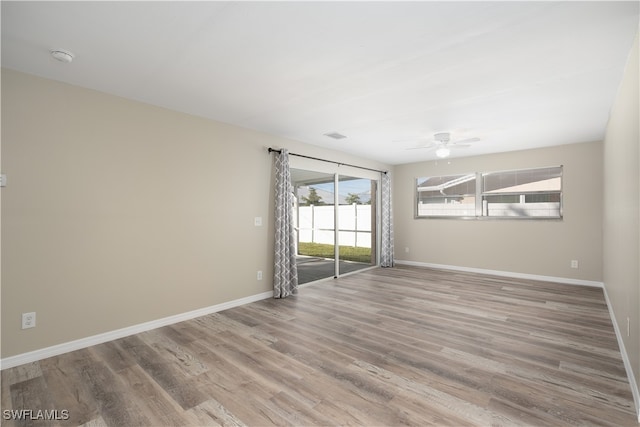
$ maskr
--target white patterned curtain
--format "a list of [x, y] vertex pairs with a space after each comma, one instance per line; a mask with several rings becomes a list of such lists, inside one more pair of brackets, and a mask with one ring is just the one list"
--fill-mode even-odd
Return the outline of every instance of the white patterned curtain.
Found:
[[289, 164], [289, 155], [287, 150], [283, 149], [279, 153], [275, 151], [275, 248], [274, 271], [274, 298], [283, 298], [297, 293], [298, 279], [296, 260], [293, 202], [293, 192]]
[[388, 173], [383, 173], [381, 177], [381, 248], [380, 263], [381, 267], [394, 267], [394, 253], [393, 230], [392, 202], [391, 179]]

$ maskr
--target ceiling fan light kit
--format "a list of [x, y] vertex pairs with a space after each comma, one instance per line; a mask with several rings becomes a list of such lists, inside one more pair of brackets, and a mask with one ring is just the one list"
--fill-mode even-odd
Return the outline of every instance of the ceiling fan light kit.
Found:
[[434, 134], [434, 140], [440, 143], [444, 143], [445, 144], [449, 142], [450, 140], [450, 133], [446, 132], [441, 132], [443, 133], [438, 133]]
[[443, 147], [438, 148], [435, 153], [437, 157], [441, 158], [445, 158], [449, 156], [450, 154], [450, 149], [446, 147], [443, 146]]

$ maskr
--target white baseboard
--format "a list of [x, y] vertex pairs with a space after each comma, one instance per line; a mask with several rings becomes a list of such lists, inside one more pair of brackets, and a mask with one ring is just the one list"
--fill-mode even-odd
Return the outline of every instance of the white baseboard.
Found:
[[515, 278], [527, 279], [552, 282], [566, 284], [604, 288], [603, 282], [585, 280], [561, 277], [539, 275], [523, 273], [478, 268], [457, 266], [430, 263], [402, 260], [394, 260], [396, 264], [416, 266], [455, 271], [468, 272]]
[[9, 357], [0, 360], [0, 370], [6, 369], [73, 351], [143, 332], [210, 314], [231, 308], [273, 297], [273, 291], [269, 291], [262, 293], [215, 305], [163, 318], [80, 339]]
[[[146, 331], [188, 320], [242, 305], [273, 297], [273, 291], [268, 291], [262, 293], [247, 297], [164, 318], [80, 339], [9, 357], [0, 359], [0, 370], [2, 370], [33, 362], [110, 341]], [[333, 280], [333, 276], [327, 278], [298, 286], [301, 288], [323, 280]]]
[[[6, 358], [0, 360], [0, 370], [6, 369], [33, 362], [128, 336], [199, 317], [272, 297], [273, 291], [268, 291], [262, 293], [168, 317], [96, 335]], [[638, 416], [638, 420], [640, 424], [640, 394], [624, 344], [606, 289], [602, 282], [587, 281], [583, 280], [500, 271], [483, 269], [436, 264], [402, 260], [395, 260], [395, 263], [402, 265], [409, 265], [448, 270], [489, 274], [498, 276], [550, 281], [559, 283], [599, 287], [603, 288], [605, 299], [612, 321], [632, 393]]]
[[638, 420], [640, 424], [640, 392], [636, 382], [631, 363], [628, 357], [620, 331], [605, 286], [603, 282], [591, 281], [577, 279], [538, 275], [474, 268], [420, 262], [401, 260], [395, 260], [395, 264], [416, 266], [448, 270], [486, 274], [498, 276], [547, 281], [565, 284], [598, 287], [603, 289], [605, 299], [614, 328], [623, 361], [635, 404]]
[[605, 286], [603, 289], [606, 302], [613, 325], [626, 372], [633, 396], [638, 419], [638, 423], [640, 423], [640, 392], [634, 375], [632, 366], [627, 353], [621, 333], [619, 329], [613, 309]]

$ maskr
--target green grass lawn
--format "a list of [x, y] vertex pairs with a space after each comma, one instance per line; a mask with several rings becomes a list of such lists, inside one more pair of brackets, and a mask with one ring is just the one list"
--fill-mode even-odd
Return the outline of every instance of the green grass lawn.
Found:
[[[334, 259], [334, 246], [327, 244], [310, 243], [306, 242], [300, 242], [298, 246], [298, 251], [300, 255], [311, 256]], [[340, 259], [343, 260], [368, 263], [371, 263], [371, 249], [367, 248], [347, 246], [339, 246]]]

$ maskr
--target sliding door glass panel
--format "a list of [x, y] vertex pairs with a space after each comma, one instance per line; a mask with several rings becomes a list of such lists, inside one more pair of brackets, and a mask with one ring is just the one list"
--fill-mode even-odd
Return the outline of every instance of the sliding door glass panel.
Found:
[[338, 220], [338, 250], [339, 254], [338, 261], [339, 274], [343, 274], [369, 267], [376, 264], [376, 196], [377, 182], [373, 180], [340, 175], [338, 181], [338, 208], [337, 212]]
[[335, 224], [334, 215], [335, 181], [334, 174], [324, 173], [291, 168], [291, 175], [295, 199], [295, 226], [297, 234], [297, 263], [299, 280], [300, 284], [335, 276]]

